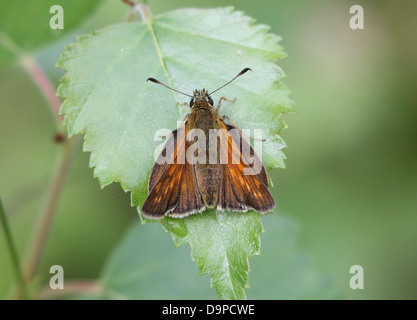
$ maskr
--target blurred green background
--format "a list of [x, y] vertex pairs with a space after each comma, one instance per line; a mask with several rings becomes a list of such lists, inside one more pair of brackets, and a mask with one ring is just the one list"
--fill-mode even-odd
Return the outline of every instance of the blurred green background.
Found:
[[[285, 116], [290, 127], [281, 134], [288, 144], [286, 170], [275, 170], [272, 174], [274, 184], [273, 193], [280, 210], [299, 224], [298, 248], [309, 255], [317, 272], [330, 275], [341, 298], [353, 299], [417, 299], [417, 293], [417, 102], [417, 39], [417, 2], [413, 1], [291, 1], [162, 1], [150, 0], [149, 5], [154, 15], [170, 10], [185, 7], [211, 7], [231, 5], [271, 27], [271, 31], [283, 37], [282, 44], [290, 57], [278, 62], [287, 75], [286, 82], [292, 90], [298, 113]], [[25, 253], [25, 246], [42, 203], [59, 146], [53, 144], [54, 122], [43, 98], [23, 70], [16, 66], [0, 71], [0, 194], [9, 217], [20, 253]], [[88, 166], [89, 154], [83, 153], [80, 145], [59, 208], [41, 267], [41, 274], [48, 275], [49, 265], [58, 264], [65, 266], [65, 278], [87, 279], [97, 277], [105, 261], [131, 225], [138, 220], [136, 209], [130, 207], [130, 198], [116, 183], [101, 191]], [[39, 52], [35, 58], [57, 85], [63, 73], [54, 66], [64, 45], [75, 40], [75, 36], [125, 19], [128, 8], [118, 1], [108, 0], [77, 30], [57, 43]], [[13, 276], [2, 234], [0, 242], [0, 299], [9, 294]], [[349, 26], [349, 7], [360, 3], [365, 9], [365, 30], [351, 30]], [[365, 272], [365, 290], [353, 290], [349, 288], [350, 266], [362, 265]], [[269, 234], [275, 233], [268, 226], [265, 218], [265, 228]], [[175, 250], [169, 245], [160, 250]]]

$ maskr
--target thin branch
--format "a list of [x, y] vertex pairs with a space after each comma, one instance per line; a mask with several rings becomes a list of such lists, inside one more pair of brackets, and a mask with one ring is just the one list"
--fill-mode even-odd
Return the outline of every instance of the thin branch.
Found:
[[24, 276], [26, 283], [30, 283], [34, 276], [37, 270], [46, 245], [46, 243], [57, 207], [65, 185], [72, 161], [73, 155], [79, 139], [78, 138], [65, 140], [62, 145], [62, 149], [58, 159], [56, 168], [51, 181], [46, 197], [44, 208], [42, 211], [36, 230], [33, 237], [29, 251], [29, 257], [25, 265]]
[[142, 3], [146, 4], [147, 2], [147, 0], [142, 0], [136, 1], [138, 0], [134, 1], [136, 0], [122, 0], [122, 2], [132, 7], [134, 7], [137, 5], [135, 4]]
[[21, 271], [19, 258], [14, 241], [11, 232], [11, 230], [0, 198], [0, 220], [3, 227], [4, 232], [6, 240], [7, 247], [8, 247], [15, 275], [19, 288], [19, 295], [26, 299], [28, 296], [26, 284], [24, 280], [23, 275]]
[[128, 5], [132, 7], [136, 6], [135, 5], [135, 2], [130, 0], [123, 0], [121, 1]]
[[126, 0], [122, 0], [122, 2], [128, 5], [132, 8], [129, 13], [126, 19], [126, 21], [130, 22], [135, 20], [135, 16], [140, 15], [142, 22], [143, 22], [149, 25], [151, 23], [152, 19], [152, 15], [150, 10], [147, 4], [147, 0], [138, 1]]
[[[65, 185], [72, 161], [73, 155], [79, 138], [67, 139], [60, 139], [59, 132], [55, 137], [55, 141], [61, 143], [61, 148], [53, 175], [46, 196], [44, 207], [41, 212], [37, 226], [34, 232], [33, 238], [28, 252], [29, 256], [25, 264], [24, 271], [24, 281], [28, 284], [31, 282], [37, 270], [45, 248], [59, 200]], [[60, 99], [56, 96], [54, 87], [47, 76], [33, 57], [26, 55], [21, 55], [20, 63], [42, 93], [48, 103], [49, 108], [55, 119], [59, 131], [63, 131], [63, 116], [59, 114], [59, 111], [61, 103]]]
[[59, 111], [61, 103], [60, 99], [56, 95], [56, 91], [54, 87], [46, 75], [33, 57], [24, 54], [20, 60], [21, 65], [30, 77], [40, 90], [48, 103], [50, 110], [56, 121], [57, 126], [61, 132], [63, 128], [62, 124], [64, 117], [58, 113]]
[[136, 5], [135, 4], [134, 11], [139, 13], [143, 22], [147, 24], [149, 26], [152, 22], [152, 14], [150, 10], [149, 6], [144, 3], [140, 3]]
[[8, 51], [13, 55], [18, 56], [23, 55], [24, 53], [23, 49], [18, 46], [7, 34], [1, 31], [0, 32], [0, 44]]

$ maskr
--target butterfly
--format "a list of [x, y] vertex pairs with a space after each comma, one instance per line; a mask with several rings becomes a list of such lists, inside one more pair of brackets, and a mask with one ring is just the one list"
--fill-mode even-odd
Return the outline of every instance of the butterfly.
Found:
[[[222, 100], [236, 101], [221, 97], [215, 109], [211, 95], [227, 85], [251, 69], [245, 68], [231, 80], [219, 88], [210, 93], [206, 90], [195, 90], [193, 95], [186, 94], [170, 87], [153, 78], [148, 78], [148, 80], [190, 97], [190, 113], [185, 117], [184, 124], [170, 134], [162, 151], [157, 159], [149, 178], [148, 185], [148, 195], [141, 209], [142, 214], [147, 218], [160, 219], [167, 215], [180, 218], [203, 211], [207, 208], [215, 208], [219, 210], [243, 212], [250, 210], [266, 213], [275, 207], [275, 202], [268, 189], [269, 180], [265, 167], [248, 141], [244, 138], [240, 129], [235, 125], [227, 124], [225, 120], [233, 121], [226, 116], [220, 116], [219, 112]], [[213, 132], [217, 134], [213, 137], [209, 135]], [[194, 141], [197, 135], [199, 144]], [[193, 134], [195, 131], [203, 135]], [[196, 143], [200, 150], [195, 148]]]

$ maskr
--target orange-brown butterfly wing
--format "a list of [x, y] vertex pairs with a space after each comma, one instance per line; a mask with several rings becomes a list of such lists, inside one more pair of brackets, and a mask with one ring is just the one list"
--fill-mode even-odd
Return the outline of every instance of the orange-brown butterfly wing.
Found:
[[[205, 208], [197, 186], [194, 167], [185, 160], [185, 156], [189, 143], [185, 138], [187, 135], [187, 122], [184, 126], [181, 130], [174, 131], [168, 140], [166, 145], [161, 153], [160, 158], [164, 152], [173, 152], [169, 158], [168, 163], [159, 164], [156, 162], [149, 179], [149, 194], [141, 210], [145, 217], [156, 218], [163, 218], [167, 213], [171, 216], [182, 217], [192, 213], [201, 211]], [[168, 146], [169, 143], [174, 143], [174, 148]]]
[[[253, 163], [253, 167], [260, 169], [258, 174], [256, 174], [259, 179], [263, 182], [266, 187], [268, 187], [269, 182], [267, 173], [265, 168], [262, 162], [248, 141], [245, 139], [237, 128], [229, 124], [225, 124], [227, 129], [229, 133], [233, 138], [236, 143], [240, 146], [240, 150], [241, 156], [245, 158], [245, 163], [249, 163], [252, 159]], [[250, 154], [246, 154], [246, 150], [250, 150]], [[245, 150], [245, 152], [241, 151]]]
[[[218, 207], [223, 210], [240, 211], [254, 210], [265, 213], [271, 210], [275, 207], [275, 203], [268, 189], [268, 180], [265, 168], [259, 158], [250, 145], [250, 153], [254, 160], [251, 166], [242, 154], [243, 143], [250, 144], [243, 138], [239, 130], [233, 130], [228, 137], [220, 135], [220, 143], [227, 143], [227, 154], [228, 160], [227, 164], [221, 164], [222, 170], [222, 180], [220, 190]], [[220, 120], [220, 127], [228, 131], [235, 128], [226, 124]], [[260, 170], [256, 171], [253, 167], [260, 164]], [[252, 174], [244, 174], [248, 172]]]
[[183, 128], [180, 128], [173, 131], [168, 138], [165, 144], [163, 149], [159, 155], [155, 163], [151, 173], [149, 177], [148, 184], [148, 192], [150, 192], [161, 177], [165, 170], [168, 164], [168, 161], [163, 161], [164, 156], [166, 159], [167, 157], [172, 161], [175, 157], [175, 153], [179, 151], [176, 150], [177, 144], [177, 137], [181, 135]]

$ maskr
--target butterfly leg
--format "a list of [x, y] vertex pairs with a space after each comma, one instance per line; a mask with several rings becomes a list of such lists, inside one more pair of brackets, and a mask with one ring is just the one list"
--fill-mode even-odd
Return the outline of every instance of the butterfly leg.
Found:
[[[221, 117], [222, 122], [223, 121], [226, 119], [236, 128], [237, 128], [242, 136], [245, 135], [242, 132], [242, 131], [238, 125], [234, 123], [234, 121], [229, 117], [225, 115]], [[249, 136], [249, 138], [251, 138], [255, 140], [264, 141], [266, 141], [266, 139], [260, 139], [255, 137]], [[246, 134], [245, 136], [247, 136]]]
[[229, 99], [223, 96], [221, 97], [220, 98], [217, 104], [216, 111], [219, 112], [221, 105], [221, 101], [223, 100], [228, 101], [233, 103], [238, 99], [234, 98], [236, 99]]

